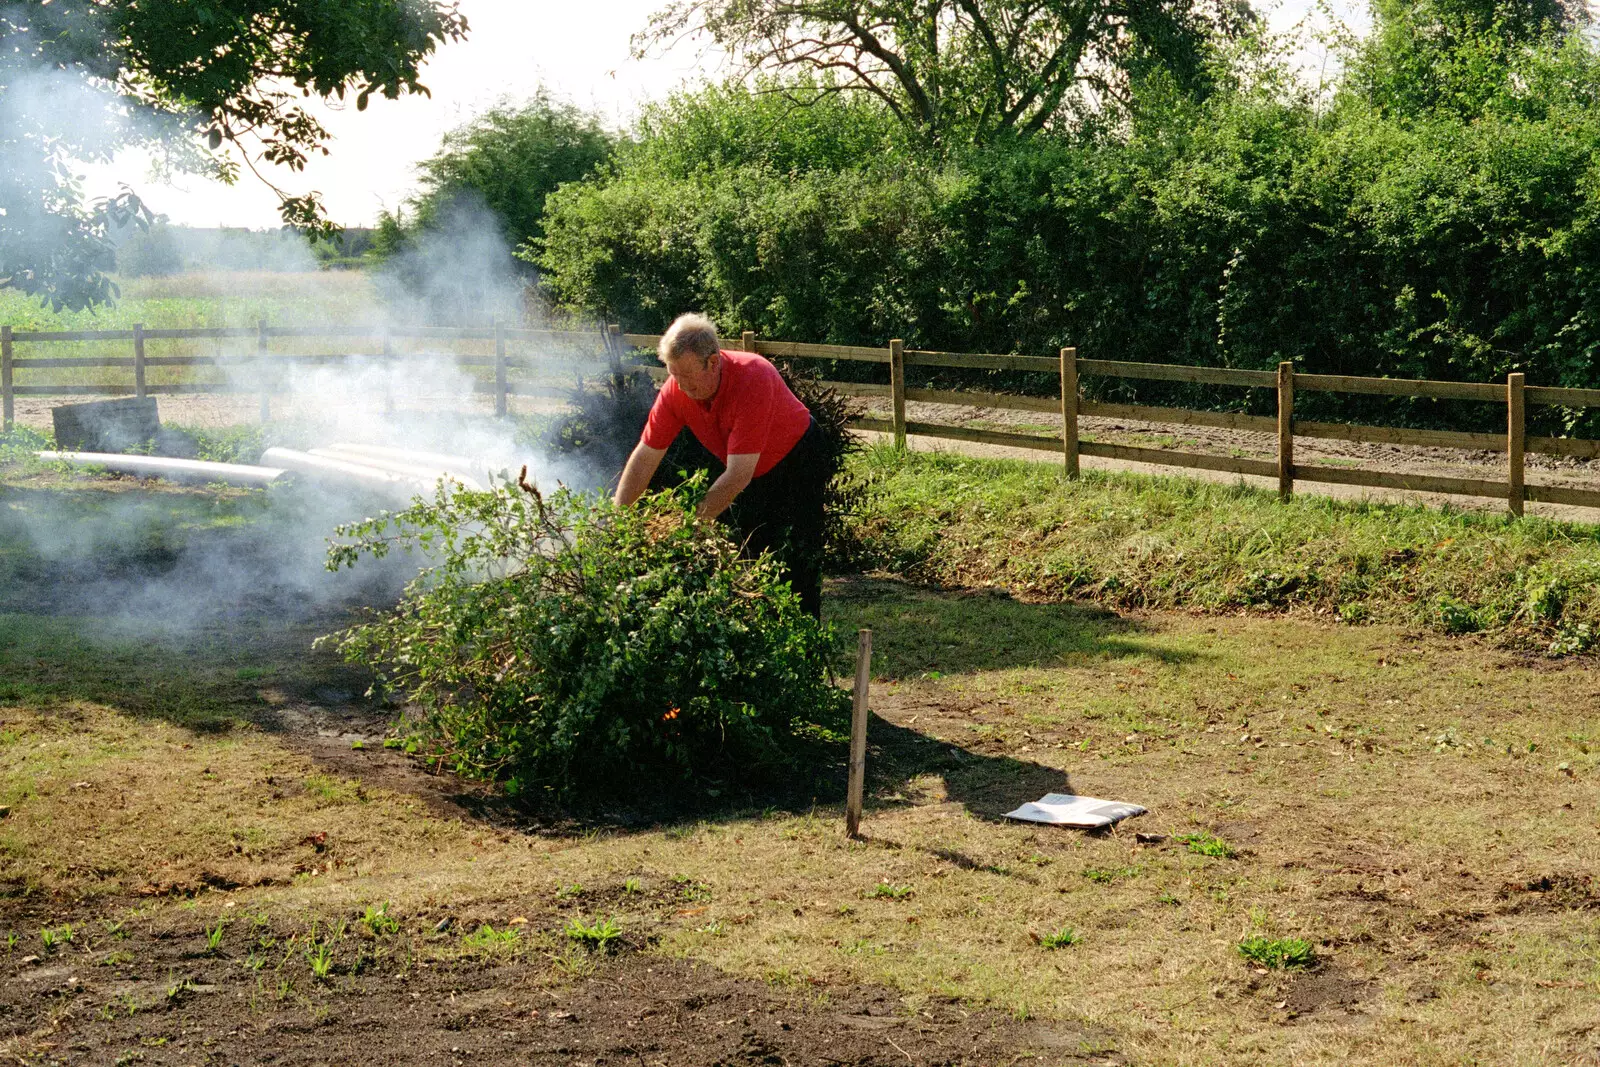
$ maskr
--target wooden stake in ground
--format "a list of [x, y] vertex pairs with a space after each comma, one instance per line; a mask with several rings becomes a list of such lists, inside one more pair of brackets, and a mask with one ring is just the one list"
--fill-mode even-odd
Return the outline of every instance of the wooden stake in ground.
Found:
[[897, 450], [904, 451], [906, 447], [906, 417], [905, 408], [906, 396], [905, 367], [903, 341], [898, 339], [890, 340], [890, 361], [891, 393], [894, 445]]
[[872, 634], [871, 629], [860, 629], [858, 633], [858, 647], [854, 691], [847, 799], [846, 828], [848, 837], [855, 838], [859, 836], [863, 800], [866, 751], [866, 739]]
[[142, 323], [136, 323], [133, 327], [135, 397], [142, 399], [146, 397], [146, 359], [145, 328]]

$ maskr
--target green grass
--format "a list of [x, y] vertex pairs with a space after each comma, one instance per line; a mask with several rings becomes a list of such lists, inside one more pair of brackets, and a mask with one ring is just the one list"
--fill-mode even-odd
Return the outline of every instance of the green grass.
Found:
[[1069, 927], [1064, 927], [1056, 931], [1039, 936], [1038, 943], [1042, 948], [1050, 950], [1068, 947], [1079, 943], [1082, 939], [1082, 935], [1077, 931]]
[[472, 952], [487, 953], [512, 947], [519, 941], [519, 933], [514, 927], [497, 930], [491, 925], [484, 924], [462, 938], [463, 947]]
[[1247, 960], [1265, 967], [1277, 969], [1307, 969], [1316, 965], [1316, 956], [1312, 942], [1301, 938], [1272, 939], [1262, 936], [1254, 936], [1240, 943], [1237, 947], [1238, 953]]
[[1194, 854], [1215, 858], [1232, 858], [1236, 856], [1236, 850], [1224, 840], [1212, 834], [1203, 832], [1179, 835], [1175, 840], [1185, 845], [1188, 851]]
[[886, 446], [869, 449], [851, 462], [867, 493], [850, 520], [863, 564], [896, 574], [958, 587], [993, 586], [1030, 599], [1090, 599], [1112, 607], [1159, 607], [1223, 611], [1306, 611], [1349, 622], [1386, 622], [1452, 633], [1488, 631], [1517, 645], [1557, 654], [1587, 650], [1600, 632], [1600, 527], [1491, 513], [1301, 497], [1283, 505], [1272, 492], [1169, 476], [1094, 471], [1068, 483], [1052, 465], [916, 452], [899, 455]]
[[[0, 319], [9, 323], [18, 331], [73, 331], [130, 329], [137, 322], [153, 328], [249, 327], [263, 319], [276, 324], [361, 321], [378, 302], [372, 276], [359, 272], [274, 273], [270, 272], [215, 272], [215, 273], [120, 279], [121, 297], [114, 306], [76, 312], [56, 312], [14, 290], [0, 290]], [[68, 355], [64, 347], [50, 354]]]

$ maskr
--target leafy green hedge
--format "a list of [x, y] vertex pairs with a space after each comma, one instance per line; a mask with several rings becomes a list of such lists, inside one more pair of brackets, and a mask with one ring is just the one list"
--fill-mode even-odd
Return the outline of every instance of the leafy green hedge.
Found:
[[[869, 106], [832, 101], [817, 105], [836, 132], [824, 138], [813, 119], [785, 124], [769, 98], [724, 90], [675, 102], [600, 177], [562, 187], [546, 202], [545, 281], [569, 307], [603, 312], [639, 331], [658, 330], [683, 308], [705, 309], [727, 330], [750, 329], [765, 337], [858, 345], [902, 337], [914, 348], [1047, 353], [1070, 343], [1086, 357], [1267, 368], [1289, 359], [1306, 372], [1495, 381], [1518, 369], [1534, 384], [1593, 386], [1600, 375], [1600, 79], [1600, 51], [1577, 36], [1515, 51], [1508, 75], [1487, 83], [1470, 114], [1448, 109], [1400, 116], [1348, 92], [1327, 108], [1283, 88], [1280, 80], [1195, 101], [1144, 99], [1128, 129], [1079, 131], [934, 155], [900, 146]], [[1305, 417], [1350, 416], [1488, 430], [1504, 422], [1491, 404], [1306, 395]], [[1271, 393], [1087, 379], [1089, 387], [1149, 400], [1266, 409]], [[1537, 407], [1535, 432], [1564, 430], [1578, 415]], [[1593, 414], [1579, 428], [1600, 432]]]

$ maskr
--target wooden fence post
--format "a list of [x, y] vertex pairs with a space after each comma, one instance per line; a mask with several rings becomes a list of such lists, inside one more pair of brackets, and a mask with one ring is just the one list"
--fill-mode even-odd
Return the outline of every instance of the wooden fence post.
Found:
[[497, 314], [494, 321], [495, 359], [495, 386], [496, 392], [495, 413], [496, 417], [506, 417], [508, 410], [508, 398], [506, 346], [505, 326]]
[[851, 738], [849, 755], [846, 824], [847, 838], [859, 837], [864, 791], [868, 698], [872, 641], [872, 630], [863, 628], [858, 631], [858, 649], [854, 690]]
[[137, 323], [133, 325], [135, 397], [142, 399], [146, 397], [146, 388], [145, 361], [146, 357], [144, 327], [143, 323]]
[[741, 351], [748, 353], [755, 352], [755, 332], [747, 330], [742, 332], [741, 337]]
[[265, 361], [268, 350], [267, 323], [265, 319], [259, 319], [257, 325], [256, 372], [261, 384], [260, 417], [263, 424], [271, 420], [271, 376], [267, 371]]
[[1060, 368], [1062, 435], [1065, 473], [1068, 479], [1076, 480], [1080, 474], [1078, 422], [1078, 377], [1075, 347], [1063, 347], [1060, 351]]
[[905, 379], [904, 348], [902, 339], [890, 340], [890, 365], [894, 445], [896, 449], [904, 451], [907, 445], [906, 436], [905, 397], [906, 384]]
[[384, 411], [386, 415], [393, 415], [396, 411], [396, 405], [393, 388], [394, 376], [392, 339], [389, 327], [386, 323], [381, 330], [381, 351], [382, 363], [385, 371], [384, 390]]
[[1524, 453], [1525, 449], [1525, 375], [1521, 373], [1509, 373], [1507, 380], [1507, 398], [1508, 418], [1507, 441], [1508, 469], [1508, 508], [1514, 516], [1522, 516], [1524, 511], [1525, 487]]
[[14, 353], [13, 327], [9, 324], [0, 325], [0, 409], [0, 431], [9, 432], [15, 427], [13, 367]]
[[1279, 362], [1277, 376], [1278, 408], [1278, 475], [1280, 499], [1287, 503], [1292, 496], [1294, 479], [1293, 466], [1293, 405], [1294, 401], [1293, 366], [1292, 362]]

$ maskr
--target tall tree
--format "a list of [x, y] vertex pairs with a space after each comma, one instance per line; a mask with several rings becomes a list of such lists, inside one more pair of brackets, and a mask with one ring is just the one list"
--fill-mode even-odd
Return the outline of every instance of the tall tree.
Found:
[[[17, 288], [59, 307], [81, 308], [113, 299], [117, 290], [105, 275], [115, 262], [108, 229], [131, 221], [148, 224], [149, 212], [128, 187], [116, 197], [85, 206], [74, 163], [111, 160], [120, 149], [138, 145], [151, 149], [161, 164], [233, 180], [260, 161], [300, 171], [313, 153], [327, 154], [328, 131], [301, 106], [304, 99], [353, 99], [361, 111], [374, 93], [391, 99], [428, 89], [420, 82], [420, 65], [442, 43], [463, 38], [468, 27], [454, 0], [27, 0], [0, 8], [0, 288]], [[296, 195], [276, 189], [285, 224], [325, 234], [333, 232], [316, 194]]]
[[1126, 100], [1130, 77], [1159, 66], [1190, 92], [1204, 88], [1207, 46], [1217, 36], [1235, 36], [1252, 19], [1245, 0], [673, 0], [634, 41], [639, 52], [701, 33], [737, 58], [746, 74], [789, 70], [823, 78], [821, 91], [862, 91], [881, 99], [901, 120], [937, 142], [983, 142], [1008, 132], [1032, 134], [1058, 121], [1074, 103], [1095, 108]]
[[1374, 30], [1361, 44], [1351, 66], [1351, 88], [1381, 110], [1398, 115], [1415, 115], [1442, 110], [1473, 117], [1509, 78], [1517, 53], [1541, 39], [1588, 24], [1590, 14], [1582, 0], [1373, 0]]
[[542, 239], [545, 198], [560, 185], [587, 177], [612, 154], [614, 139], [595, 114], [586, 112], [541, 88], [532, 98], [517, 104], [504, 102], [445, 134], [438, 152], [418, 165], [420, 192], [408, 202], [414, 226], [429, 227], [449, 203], [464, 196], [477, 198], [499, 221], [508, 245], [513, 248]]

